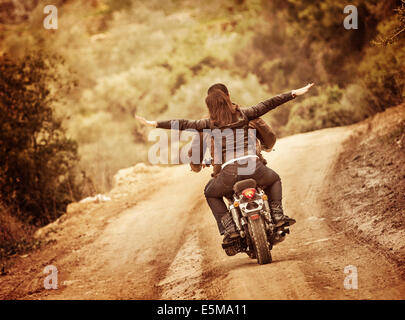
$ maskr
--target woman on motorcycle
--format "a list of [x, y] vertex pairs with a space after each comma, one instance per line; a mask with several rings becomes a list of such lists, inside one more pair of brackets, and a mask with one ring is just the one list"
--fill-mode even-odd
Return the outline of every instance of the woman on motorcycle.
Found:
[[172, 121], [176, 121], [176, 125], [173, 129], [180, 130], [196, 130], [210, 133], [214, 138], [215, 159], [221, 159], [222, 169], [218, 176], [210, 180], [206, 186], [204, 192], [207, 201], [220, 227], [220, 233], [224, 235], [224, 243], [228, 242], [239, 236], [232, 218], [223, 200], [223, 196], [231, 195], [233, 186], [238, 181], [250, 178], [256, 179], [257, 184], [262, 186], [269, 198], [272, 217], [277, 227], [284, 224], [291, 225], [296, 221], [284, 215], [282, 205], [282, 196], [281, 181], [279, 175], [256, 158], [256, 139], [252, 140], [248, 125], [249, 121], [260, 117], [271, 110], [284, 103], [306, 93], [314, 84], [309, 84], [302, 88], [283, 94], [274, 97], [249, 108], [235, 108], [228, 95], [220, 90], [215, 90], [210, 93], [205, 100], [209, 111], [210, 119], [186, 120], [150, 121], [136, 115], [139, 121], [149, 126], [172, 130]]

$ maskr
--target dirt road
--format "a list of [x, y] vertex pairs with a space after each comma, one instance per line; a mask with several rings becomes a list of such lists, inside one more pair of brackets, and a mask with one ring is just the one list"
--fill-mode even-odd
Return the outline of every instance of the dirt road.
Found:
[[[209, 177], [209, 170], [199, 174], [192, 173], [186, 165], [164, 169], [164, 177], [156, 178], [151, 174], [137, 186], [138, 192], [129, 192], [127, 198], [136, 198], [135, 205], [112, 215], [109, 209], [101, 207], [93, 213], [93, 218], [83, 215], [71, 221], [71, 230], [82, 229], [84, 239], [70, 244], [69, 235], [64, 235], [52, 246], [27, 258], [19, 258], [6, 276], [0, 278], [0, 298], [42, 299], [269, 299], [405, 299], [405, 280], [398, 271], [396, 265], [380, 251], [367, 244], [361, 243], [332, 228], [334, 219], [338, 219], [341, 213], [332, 211], [324, 200], [324, 189], [334, 181], [328, 181], [328, 172], [339, 153], [341, 145], [350, 132], [350, 128], [333, 128], [293, 136], [279, 140], [276, 145], [276, 150], [268, 156], [269, 165], [279, 173], [283, 181], [284, 204], [287, 214], [297, 220], [286, 240], [273, 248], [273, 264], [260, 266], [244, 254], [228, 257], [221, 248], [221, 240], [215, 222], [203, 197], [203, 188]], [[46, 264], [53, 264], [59, 269], [59, 290], [43, 290], [42, 285], [44, 277], [42, 270]], [[344, 268], [349, 265], [356, 266], [358, 273], [358, 290], [348, 290], [344, 288]], [[92, 223], [94, 219], [103, 220], [102, 224]]]

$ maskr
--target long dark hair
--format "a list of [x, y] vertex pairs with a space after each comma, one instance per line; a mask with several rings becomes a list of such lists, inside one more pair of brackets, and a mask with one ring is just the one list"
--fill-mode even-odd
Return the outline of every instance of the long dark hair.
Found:
[[224, 84], [220, 83], [217, 83], [209, 87], [207, 94], [209, 95], [211, 93], [216, 90], [219, 90], [223, 92], [227, 95], [229, 96], [229, 92], [227, 88]]
[[210, 119], [213, 124], [221, 126], [232, 123], [233, 118], [234, 110], [232, 103], [230, 100], [229, 96], [220, 90], [214, 90], [206, 97], [205, 101], [207, 105], [209, 111]]

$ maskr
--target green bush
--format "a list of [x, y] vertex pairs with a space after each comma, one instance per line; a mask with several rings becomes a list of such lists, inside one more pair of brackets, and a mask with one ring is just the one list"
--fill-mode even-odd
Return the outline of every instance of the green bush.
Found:
[[367, 100], [368, 104], [376, 111], [382, 111], [389, 107], [400, 104], [404, 100], [405, 94], [405, 48], [403, 43], [397, 43], [384, 48], [374, 47], [369, 49], [365, 58], [360, 65], [360, 73], [369, 94]]
[[298, 100], [294, 102], [290, 112], [288, 122], [285, 128], [283, 128], [283, 134], [285, 135], [316, 130], [331, 127], [350, 124], [354, 122], [354, 108], [345, 108], [340, 102], [344, 91], [336, 86], [328, 87], [324, 90], [320, 89], [318, 95], [311, 96], [301, 101]]
[[55, 219], [64, 212], [67, 204], [77, 199], [80, 195], [79, 189], [75, 183], [75, 165], [78, 160], [76, 143], [66, 137], [61, 121], [55, 118], [51, 105], [57, 98], [57, 86], [51, 88], [51, 84], [57, 85], [57, 77], [52, 73], [53, 69], [51, 60], [46, 60], [38, 54], [30, 54], [22, 60], [14, 61], [5, 56], [0, 57], [0, 201], [9, 208], [13, 214], [23, 221], [36, 225], [43, 225]]

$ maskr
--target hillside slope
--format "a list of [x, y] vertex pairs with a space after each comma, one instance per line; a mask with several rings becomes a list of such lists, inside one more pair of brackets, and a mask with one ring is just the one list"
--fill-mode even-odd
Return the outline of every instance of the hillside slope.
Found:
[[334, 226], [344, 230], [347, 234], [376, 245], [385, 253], [396, 259], [401, 266], [405, 260], [405, 107], [405, 103], [377, 115], [353, 127], [353, 132], [343, 146], [344, 151], [340, 155], [328, 180], [333, 181], [326, 193], [326, 202], [333, 205], [340, 213], [334, 220]]

